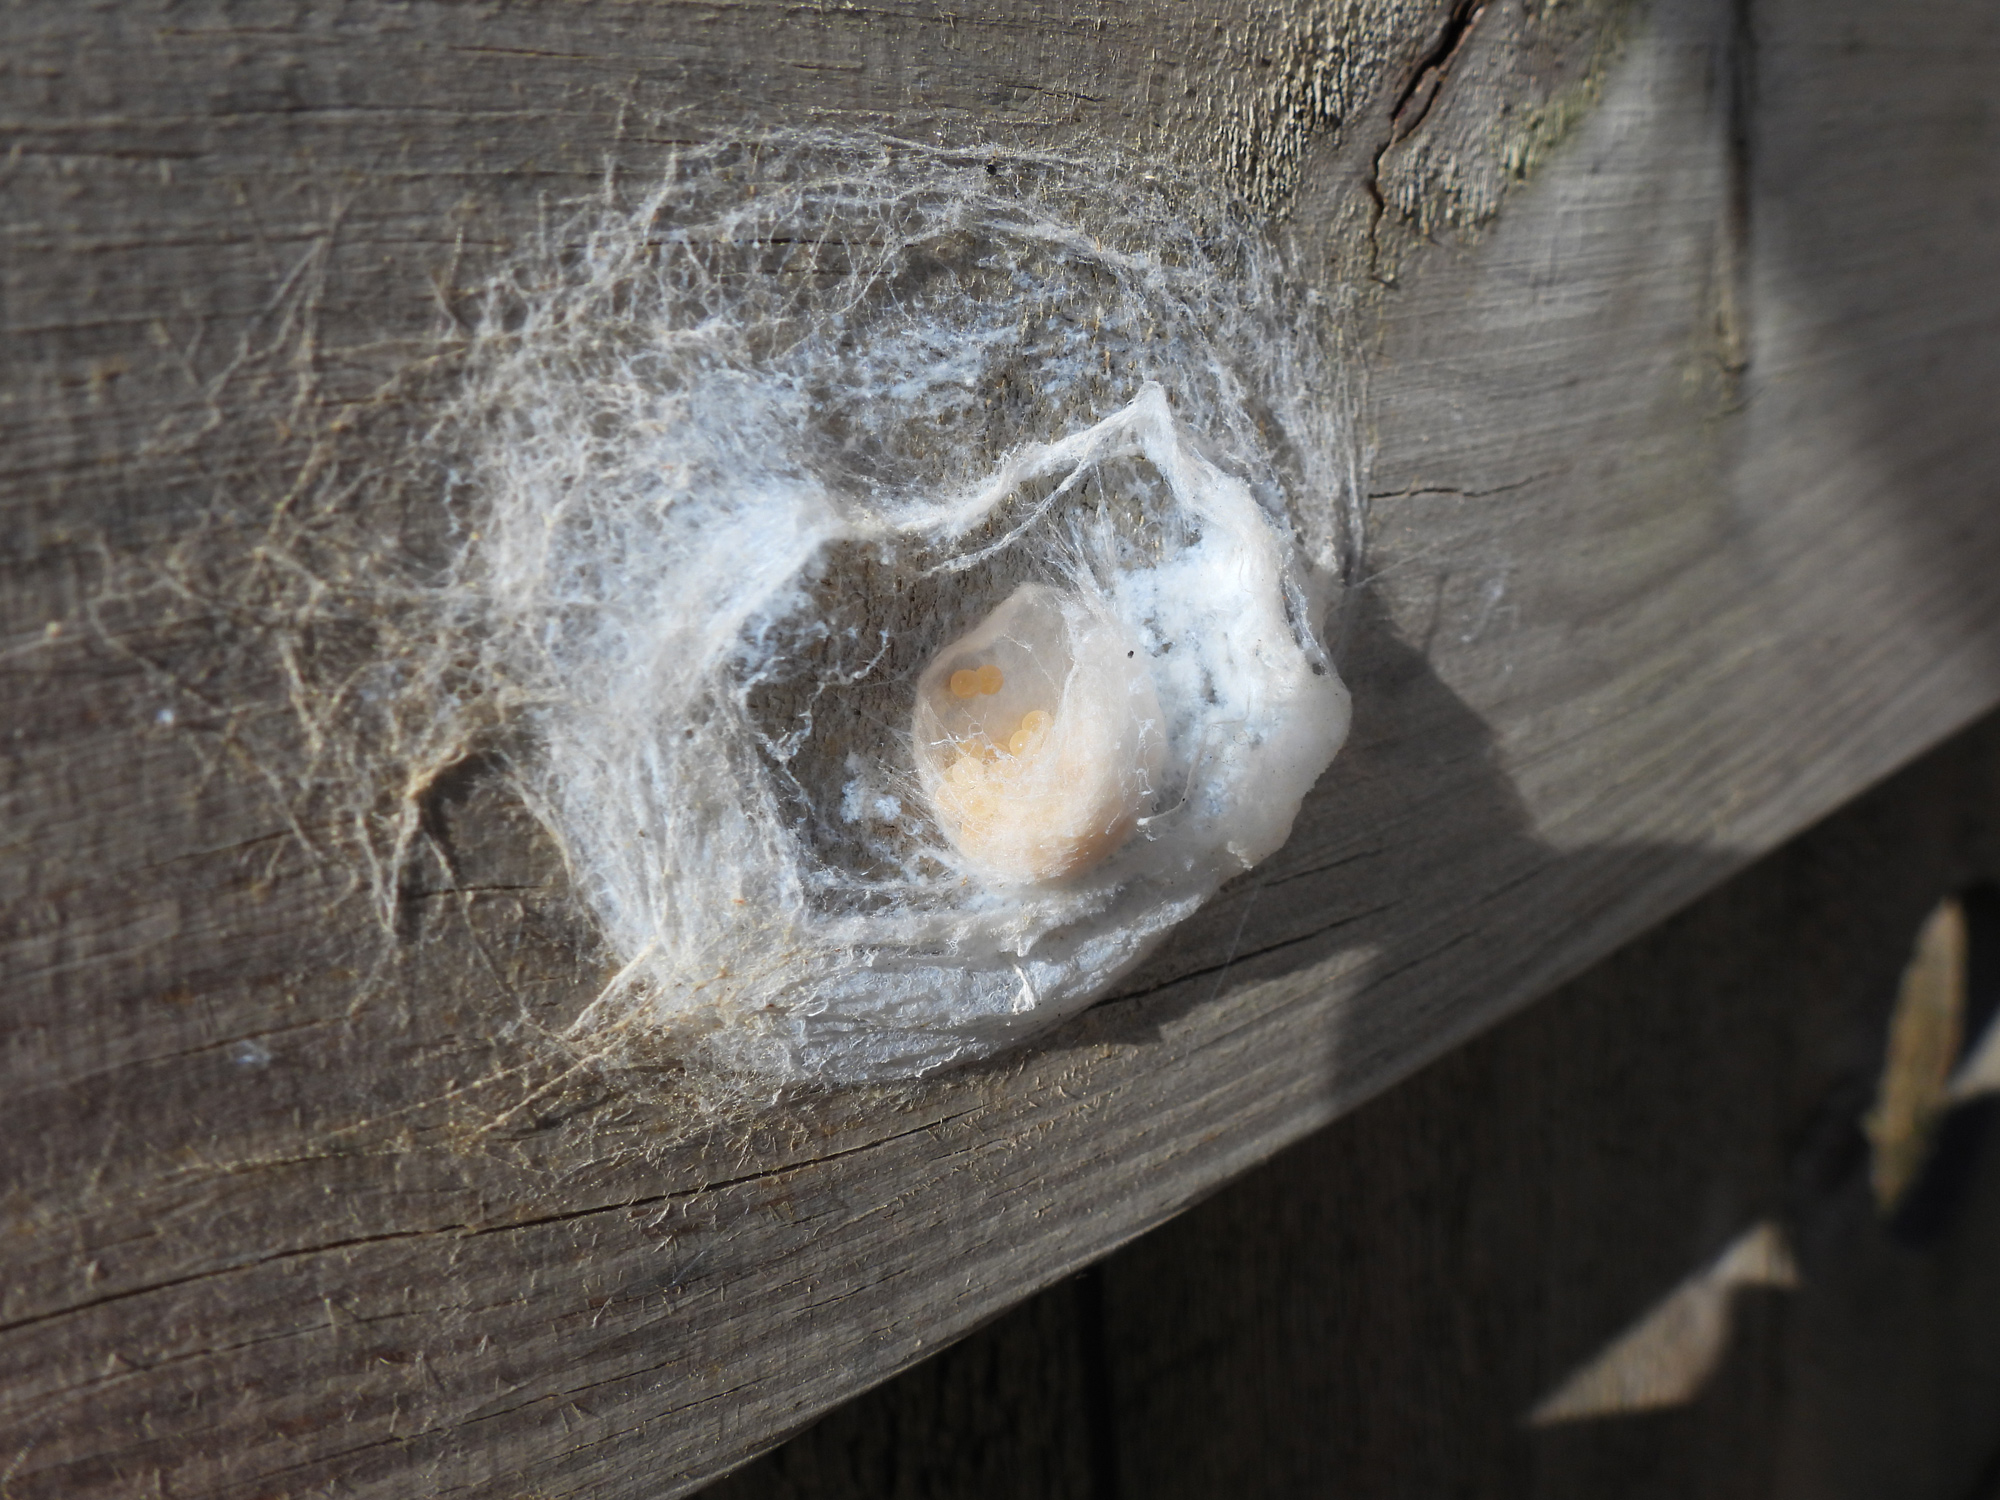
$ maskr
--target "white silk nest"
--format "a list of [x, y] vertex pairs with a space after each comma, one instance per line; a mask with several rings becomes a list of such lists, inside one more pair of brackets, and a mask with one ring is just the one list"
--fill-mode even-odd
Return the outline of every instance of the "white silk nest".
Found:
[[710, 1068], [835, 1083], [920, 1074], [1005, 1048], [1084, 1006], [1228, 879], [1275, 851], [1346, 734], [1349, 701], [1320, 635], [1357, 541], [1348, 425], [1324, 307], [1289, 288], [1259, 233], [1185, 186], [1111, 163], [799, 135], [689, 152], [638, 202], [608, 193], [491, 288], [461, 398], [437, 439], [452, 461], [462, 549], [451, 567], [437, 649], [477, 662], [474, 674], [509, 722], [509, 771], [554, 838], [615, 959], [614, 976], [574, 1025], [579, 1045], [654, 1036]]

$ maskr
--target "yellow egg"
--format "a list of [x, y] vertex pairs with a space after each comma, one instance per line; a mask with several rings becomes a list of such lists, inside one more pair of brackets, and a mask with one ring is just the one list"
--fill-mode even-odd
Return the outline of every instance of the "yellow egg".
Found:
[[1008, 751], [1016, 757], [1032, 755], [1039, 751], [1052, 721], [1050, 715], [1045, 711], [1037, 709], [1030, 711], [1023, 716], [1019, 726], [1008, 739]]

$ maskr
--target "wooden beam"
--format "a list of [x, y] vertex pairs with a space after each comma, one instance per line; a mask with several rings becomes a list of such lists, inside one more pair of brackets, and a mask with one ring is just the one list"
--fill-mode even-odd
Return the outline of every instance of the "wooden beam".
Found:
[[[753, 5], [58, 4], [36, 0], [4, 14], [5, 341], [0, 413], [10, 523], [0, 604], [6, 686], [5, 1276], [0, 1293], [0, 1489], [11, 1495], [368, 1493], [665, 1495], [684, 1491], [1041, 1285], [1120, 1244], [1559, 981], [2000, 700], [2000, 430], [1986, 410], [2000, 370], [2000, 186], [1990, 145], [1997, 23], [1973, 0], [1901, 8], [1661, 0], [1649, 9], [1380, 2], [1338, 25], [1305, 5]], [[546, 1042], [595, 983], [585, 925], [532, 821], [471, 766], [435, 809], [458, 878], [416, 893], [387, 957], [351, 872], [263, 773], [307, 763], [274, 625], [242, 585], [314, 437], [428, 352], [445, 290], [603, 173], [656, 171], [672, 140], [750, 120], [1116, 143], [1207, 163], [1275, 216], [1309, 275], [1353, 303], [1374, 512], [1373, 581], [1344, 648], [1358, 729], [1281, 852], [1197, 916], [1113, 999], [1021, 1054], [926, 1084], [720, 1101], [666, 1071], [566, 1072]]]

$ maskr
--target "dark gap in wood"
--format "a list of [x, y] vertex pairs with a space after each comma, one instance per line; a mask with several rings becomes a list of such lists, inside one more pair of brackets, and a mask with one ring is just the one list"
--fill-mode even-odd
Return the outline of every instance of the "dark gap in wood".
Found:
[[1118, 1456], [1117, 1403], [1107, 1339], [1102, 1262], [1092, 1265], [1077, 1276], [1075, 1284], [1091, 1489], [1094, 1500], [1122, 1500]]

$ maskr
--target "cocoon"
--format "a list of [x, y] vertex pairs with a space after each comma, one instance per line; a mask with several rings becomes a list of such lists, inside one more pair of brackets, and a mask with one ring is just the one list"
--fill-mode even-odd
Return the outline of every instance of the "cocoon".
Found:
[[494, 283], [467, 353], [464, 395], [440, 428], [461, 539], [437, 608], [437, 651], [470, 673], [484, 717], [504, 720], [512, 775], [560, 848], [604, 939], [613, 976], [574, 1027], [591, 1046], [643, 1035], [713, 1069], [830, 1083], [922, 1073], [1008, 1046], [1086, 1003], [1226, 879], [1274, 850], [1346, 733], [1348, 700], [1319, 632], [1360, 545], [1356, 484], [1329, 309], [1291, 290], [1262, 235], [1191, 185], [1107, 159], [941, 150], [874, 138], [775, 135], [687, 151], [636, 201], [608, 190]]

